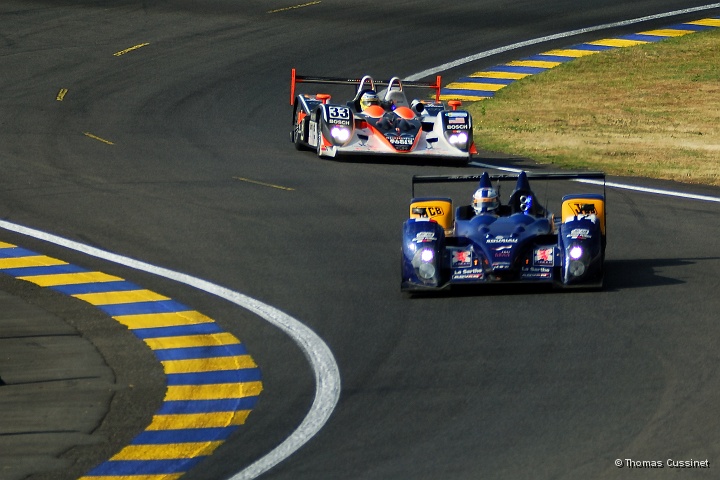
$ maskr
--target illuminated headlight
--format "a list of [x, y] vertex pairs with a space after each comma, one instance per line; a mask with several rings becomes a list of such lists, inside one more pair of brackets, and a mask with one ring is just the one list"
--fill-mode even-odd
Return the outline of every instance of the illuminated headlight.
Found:
[[343, 144], [349, 140], [351, 134], [351, 130], [345, 127], [337, 125], [335, 125], [331, 128], [330, 133], [333, 139], [337, 142]]
[[466, 132], [456, 132], [458, 133], [453, 133], [448, 136], [448, 141], [455, 146], [465, 146], [468, 140], [468, 136]]
[[436, 275], [435, 258], [435, 254], [432, 249], [424, 248], [416, 252], [413, 258], [412, 263], [416, 270], [419, 277], [424, 280], [430, 280]]
[[579, 277], [585, 273], [587, 269], [585, 254], [584, 250], [581, 245], [574, 244], [569, 247], [567, 252], [568, 256], [567, 272], [570, 276]]
[[568, 253], [571, 259], [576, 260], [580, 259], [583, 253], [583, 249], [579, 246], [575, 246], [571, 247]]

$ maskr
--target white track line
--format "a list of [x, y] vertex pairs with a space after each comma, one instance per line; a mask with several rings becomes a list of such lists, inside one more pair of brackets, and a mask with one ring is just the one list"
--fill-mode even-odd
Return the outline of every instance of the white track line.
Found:
[[630, 25], [647, 21], [665, 18], [717, 8], [720, 8], [720, 3], [715, 3], [702, 6], [684, 9], [617, 22], [579, 29], [537, 38], [482, 52], [434, 67], [406, 77], [407, 81], [415, 81], [459, 66], [468, 63], [502, 53], [528, 46], [534, 45], [553, 40], [561, 39], [586, 33]]
[[604, 183], [599, 181], [591, 180], [579, 179], [574, 181], [581, 183], [585, 183], [599, 185], [604, 185], [609, 188], [623, 189], [666, 196], [678, 197], [693, 200], [706, 201], [720, 203], [720, 197], [716, 197], [712, 196], [693, 194], [685, 192], [657, 189], [632, 185], [609, 182]]
[[264, 456], [232, 477], [232, 480], [246, 480], [253, 479], [270, 469], [291, 455], [305, 444], [324, 426], [338, 403], [341, 389], [341, 382], [338, 366], [329, 348], [318, 335], [301, 322], [273, 307], [242, 294], [201, 279], [99, 249], [35, 229], [0, 220], [0, 227], [21, 234], [71, 249], [88, 255], [189, 285], [229, 301], [259, 316], [289, 335], [301, 349], [309, 361], [314, 372], [316, 387], [315, 397], [312, 406], [300, 426], [281, 444]]
[[[604, 182], [586, 179], [577, 179], [576, 182], [598, 185], [613, 188], [629, 190], [660, 195], [678, 197], [687, 199], [713, 202], [720, 203], [720, 197], [694, 194], [683, 192], [650, 188], [632, 185], [609, 182]], [[521, 169], [502, 167], [476, 162], [471, 162], [470, 165], [482, 168], [487, 168], [514, 173], [518, 173], [522, 171]]]

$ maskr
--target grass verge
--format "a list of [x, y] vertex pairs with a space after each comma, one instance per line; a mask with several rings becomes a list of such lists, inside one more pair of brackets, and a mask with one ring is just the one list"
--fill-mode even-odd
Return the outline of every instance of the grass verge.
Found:
[[544, 72], [513, 83], [499, 91], [493, 98], [465, 105], [474, 118], [474, 137], [478, 148], [528, 157], [540, 163], [554, 164], [563, 168], [602, 170], [609, 174], [624, 176], [640, 176], [720, 186], [720, 28], [659, 42], [614, 50], [576, 59]]

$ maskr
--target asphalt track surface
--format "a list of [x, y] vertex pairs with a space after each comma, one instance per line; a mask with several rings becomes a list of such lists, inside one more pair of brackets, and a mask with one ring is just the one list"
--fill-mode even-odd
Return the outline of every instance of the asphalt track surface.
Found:
[[[321, 160], [290, 145], [289, 72], [329, 75], [407, 76], [448, 61], [531, 38], [704, 4], [674, 1], [622, 2], [348, 2], [326, 0], [306, 7], [272, 12], [292, 5], [280, 2], [180, 1], [154, 2], [3, 2], [0, 8], [0, 102], [0, 214], [1, 218], [224, 285], [283, 310], [311, 327], [332, 349], [342, 376], [342, 397], [329, 422], [308, 444], [261, 478], [415, 478], [676, 478], [675, 468], [618, 470], [614, 460], [709, 460], [711, 469], [693, 469], [690, 475], [710, 479], [720, 460], [717, 353], [720, 263], [717, 244], [718, 204], [609, 189], [607, 286], [603, 292], [552, 292], [542, 289], [494, 289], [411, 299], [399, 293], [398, 263], [401, 222], [405, 218], [412, 174], [478, 172], [444, 165]], [[10, 232], [0, 232], [0, 240], [119, 276], [183, 302], [213, 318], [245, 343], [263, 372], [264, 392], [247, 422], [207, 460], [183, 479], [226, 479], [274, 448], [299, 425], [312, 402], [316, 384], [302, 351], [286, 336], [249, 312], [192, 288]], [[96, 392], [97, 416], [70, 430], [78, 446], [63, 453], [56, 468], [30, 478], [75, 479], [117, 451], [145, 425], [163, 398], [162, 376], [147, 348], [114, 323], [64, 297], [4, 278], [5, 305], [34, 314], [38, 309], [71, 325], [54, 331], [89, 341], [101, 359], [89, 376], [116, 392], [112, 401]], [[480, 154], [479, 162], [536, 169], [532, 162], [503, 155]], [[655, 187], [718, 196], [717, 189], [622, 178]], [[534, 47], [484, 60], [489, 66], [540, 51]], [[659, 21], [605, 32], [602, 37], [668, 25]], [[447, 81], [483, 67], [466, 65], [443, 74]], [[558, 199], [568, 186], [550, 185], [547, 198]], [[709, 12], [672, 19], [677, 22], [709, 16]], [[542, 50], [569, 45], [564, 41], [542, 45]]]

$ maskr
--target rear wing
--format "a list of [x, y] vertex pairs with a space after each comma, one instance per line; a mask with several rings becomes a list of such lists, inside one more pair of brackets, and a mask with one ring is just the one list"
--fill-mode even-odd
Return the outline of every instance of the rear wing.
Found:
[[[525, 172], [527, 176], [528, 180], [569, 180], [586, 181], [583, 183], [591, 183], [602, 184], [605, 191], [605, 172], [559, 173], [533, 173]], [[415, 185], [422, 183], [446, 183], [469, 182], [479, 182], [483, 174], [471, 175], [414, 175], [412, 178], [412, 198], [415, 198]], [[520, 174], [518, 173], [500, 174], [489, 175], [490, 181], [517, 180]]]
[[[297, 74], [296, 69], [291, 69], [291, 82], [290, 105], [294, 105], [296, 84], [301, 83], [327, 84], [346, 85], [352, 85], [359, 86], [364, 78], [347, 78], [341, 77], [311, 76], [301, 75]], [[412, 81], [402, 81], [403, 87], [423, 88], [427, 88], [435, 90], [435, 101], [440, 102], [441, 76], [437, 75], [435, 83]], [[383, 81], [373, 80], [374, 85], [379, 86], [389, 86], [391, 81]]]

